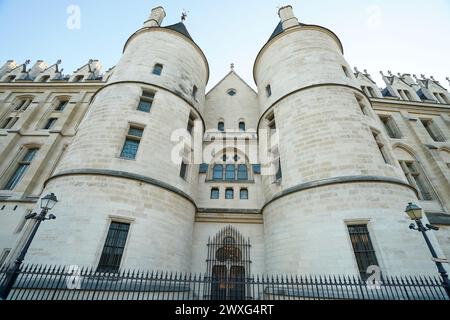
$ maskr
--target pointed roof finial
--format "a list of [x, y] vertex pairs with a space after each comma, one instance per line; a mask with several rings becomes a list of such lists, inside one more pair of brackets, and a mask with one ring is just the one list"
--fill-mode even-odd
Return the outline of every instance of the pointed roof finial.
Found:
[[230, 68], [233, 72], [234, 70], [235, 64], [233, 63], [230, 64]]
[[390, 71], [392, 70], [388, 70], [388, 72], [389, 76], [393, 76], [392, 72]]
[[359, 71], [357, 67], [355, 65], [354, 70], [355, 72], [359, 73]]
[[367, 76], [368, 72], [367, 69], [364, 69], [363, 71]]
[[181, 17], [181, 21], [184, 22], [186, 20], [187, 16], [187, 11], [184, 9], [183, 9]]
[[422, 79], [426, 79], [425, 75], [423, 74], [421, 74]]

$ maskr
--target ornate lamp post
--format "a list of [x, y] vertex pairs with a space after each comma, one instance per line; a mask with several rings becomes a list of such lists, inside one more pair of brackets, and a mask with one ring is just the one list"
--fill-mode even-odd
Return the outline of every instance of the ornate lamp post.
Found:
[[423, 209], [412, 203], [409, 203], [405, 210], [411, 220], [415, 221], [417, 227], [412, 223], [409, 227], [410, 229], [415, 230], [421, 232], [430, 251], [432, 255], [433, 259], [442, 278], [443, 284], [447, 294], [450, 299], [450, 284], [449, 280], [448, 275], [442, 264], [441, 259], [439, 259], [426, 233], [427, 231], [432, 230], [436, 231], [440, 228], [427, 224], [424, 226], [421, 221], [423, 213]]
[[42, 221], [56, 219], [55, 215], [51, 214], [47, 217], [48, 210], [51, 210], [58, 201], [55, 195], [52, 193], [47, 195], [41, 199], [41, 212], [39, 215], [36, 213], [30, 213], [24, 218], [28, 220], [32, 219], [36, 220], [30, 235], [27, 240], [20, 254], [13, 264], [9, 269], [3, 282], [0, 287], [0, 299], [6, 300], [12, 288], [20, 273], [20, 267], [32, 242], [35, 235]]

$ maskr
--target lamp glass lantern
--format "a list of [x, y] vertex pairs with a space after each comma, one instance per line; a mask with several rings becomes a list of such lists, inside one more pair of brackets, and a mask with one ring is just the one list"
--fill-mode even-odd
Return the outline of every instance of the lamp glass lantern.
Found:
[[57, 198], [54, 193], [52, 193], [47, 195], [41, 199], [41, 208], [44, 210], [51, 210], [58, 201]]
[[423, 209], [418, 206], [412, 203], [409, 203], [405, 210], [411, 220], [418, 220], [422, 219]]

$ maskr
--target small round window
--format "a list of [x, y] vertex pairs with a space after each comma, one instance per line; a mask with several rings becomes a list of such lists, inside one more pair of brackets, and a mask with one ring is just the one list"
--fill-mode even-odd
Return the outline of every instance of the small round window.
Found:
[[228, 95], [232, 96], [236, 95], [237, 92], [236, 89], [229, 89], [227, 92]]

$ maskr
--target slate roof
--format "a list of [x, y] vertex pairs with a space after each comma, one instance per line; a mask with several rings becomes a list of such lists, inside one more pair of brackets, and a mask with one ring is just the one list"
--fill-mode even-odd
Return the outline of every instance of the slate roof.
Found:
[[187, 37], [191, 40], [193, 41], [193, 40], [183, 22], [181, 22], [168, 26], [164, 27], [170, 29], [182, 34]]

